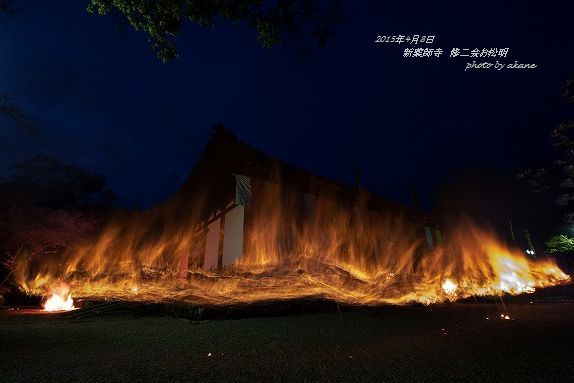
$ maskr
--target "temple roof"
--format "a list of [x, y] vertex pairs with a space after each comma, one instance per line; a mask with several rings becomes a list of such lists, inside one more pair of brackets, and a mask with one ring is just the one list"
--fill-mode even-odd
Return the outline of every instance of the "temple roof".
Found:
[[313, 195], [338, 201], [346, 204], [357, 205], [370, 210], [390, 212], [406, 212], [411, 215], [421, 216], [420, 212], [415, 213], [403, 205], [369, 192], [360, 187], [347, 185], [310, 172], [273, 157], [250, 145], [238, 139], [231, 130], [227, 129], [219, 123], [215, 128], [202, 154], [190, 174], [180, 192], [187, 196], [192, 195], [203, 195], [205, 199], [209, 201], [208, 205], [225, 204], [234, 186], [233, 174], [245, 175], [256, 179], [275, 183], [284, 187]]

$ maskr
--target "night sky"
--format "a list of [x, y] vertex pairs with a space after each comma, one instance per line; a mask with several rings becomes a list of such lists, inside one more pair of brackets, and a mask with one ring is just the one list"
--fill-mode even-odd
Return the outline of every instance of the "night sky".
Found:
[[[410, 184], [416, 184], [426, 204], [436, 186], [467, 169], [492, 168], [511, 174], [521, 167], [546, 163], [550, 156], [549, 129], [568, 117], [568, 110], [560, 97], [562, 83], [574, 74], [574, 30], [571, 23], [574, 5], [524, 2], [451, 1], [441, 6], [424, 1], [342, 1], [343, 22], [336, 27], [336, 36], [323, 48], [315, 47], [309, 59], [301, 61], [292, 45], [265, 50], [256, 39], [255, 32], [244, 25], [235, 30], [222, 21], [213, 29], [187, 24], [178, 39], [180, 58], [168, 64], [159, 62], [143, 34], [120, 26], [114, 18], [87, 14], [83, 1], [50, 2], [16, 1], [17, 15], [0, 17], [0, 93], [5, 93], [20, 103], [38, 122], [38, 132], [32, 136], [20, 132], [6, 116], [0, 116], [0, 163], [4, 172], [11, 161], [24, 159], [40, 152], [52, 154], [66, 162], [106, 175], [123, 206], [148, 206], [166, 198], [179, 188], [203, 149], [215, 123], [222, 122], [241, 139], [280, 159], [336, 180], [352, 183], [354, 162], [361, 166], [365, 188], [401, 201], [408, 201]], [[467, 58], [450, 59], [447, 53], [453, 48], [511, 48], [507, 61], [538, 64], [537, 70], [463, 72]], [[374, 44], [377, 35], [436, 35], [434, 47], [442, 47], [447, 55], [438, 59], [411, 59], [401, 57], [404, 46]]]

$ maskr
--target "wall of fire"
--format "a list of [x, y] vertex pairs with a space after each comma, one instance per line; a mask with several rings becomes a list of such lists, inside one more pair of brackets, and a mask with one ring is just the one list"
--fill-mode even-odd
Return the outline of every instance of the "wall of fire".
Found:
[[219, 209], [213, 212], [206, 222], [202, 222], [193, 236], [192, 244], [189, 253], [182, 256], [181, 263], [181, 276], [185, 278], [188, 270], [199, 268], [208, 271], [217, 270], [231, 264], [243, 256], [244, 246], [244, 234], [245, 212], [246, 207], [251, 201], [252, 196], [250, 178], [242, 175], [234, 175], [235, 181], [235, 197], [223, 209]]
[[[181, 277], [187, 276], [188, 270], [199, 269], [210, 271], [218, 270], [233, 263], [243, 256], [245, 248], [245, 230], [250, 227], [248, 217], [253, 194], [250, 177], [241, 175], [234, 175], [235, 181], [235, 194], [233, 199], [224, 207], [213, 212], [206, 221], [201, 223], [194, 235], [190, 251], [181, 257]], [[432, 250], [434, 247], [442, 245], [443, 241], [442, 234], [439, 228], [429, 222], [425, 222], [420, 230], [415, 229], [416, 225], [411, 226], [414, 230], [414, 238], [422, 236], [425, 240], [428, 250]], [[313, 213], [318, 197], [304, 193], [303, 198], [303, 209], [307, 218]], [[422, 233], [415, 233], [422, 229]], [[270, 183], [264, 182], [269, 187]], [[279, 186], [273, 184], [274, 188]]]

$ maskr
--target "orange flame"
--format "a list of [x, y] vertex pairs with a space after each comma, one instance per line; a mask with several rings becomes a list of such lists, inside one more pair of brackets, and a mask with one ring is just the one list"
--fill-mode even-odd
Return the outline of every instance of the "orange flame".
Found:
[[68, 286], [62, 283], [58, 288], [53, 289], [50, 297], [43, 303], [43, 307], [45, 311], [67, 311], [75, 309], [73, 299]]
[[[259, 202], [251, 207], [245, 225], [244, 255], [232, 264], [216, 272], [201, 270], [201, 263], [185, 262], [182, 277], [182, 259], [193, 258], [199, 214], [178, 198], [147, 212], [126, 214], [110, 223], [95, 240], [73, 246], [58, 260], [43, 259], [20, 265], [17, 272], [18, 281], [25, 291], [36, 295], [63, 278], [69, 283], [76, 296], [87, 298], [110, 298], [127, 300], [163, 302], [176, 301], [198, 304], [223, 305], [308, 297], [328, 299], [344, 303], [365, 305], [422, 303], [429, 304], [476, 296], [530, 293], [536, 289], [568, 282], [570, 278], [549, 259], [533, 260], [499, 242], [493, 235], [471, 224], [462, 224], [455, 232], [445, 233], [445, 242], [429, 249], [420, 233], [420, 227], [397, 214], [380, 214], [358, 207], [349, 208], [326, 198], [315, 198], [312, 214], [294, 214], [302, 209], [295, 198], [272, 185], [259, 194]], [[55, 295], [66, 305], [57, 307], [74, 307], [70, 295]]]

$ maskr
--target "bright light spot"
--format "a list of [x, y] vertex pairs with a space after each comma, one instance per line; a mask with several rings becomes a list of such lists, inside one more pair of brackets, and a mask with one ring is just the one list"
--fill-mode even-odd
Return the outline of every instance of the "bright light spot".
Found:
[[535, 291], [533, 284], [531, 281], [526, 282], [519, 276], [514, 272], [509, 273], [502, 273], [500, 277], [501, 281], [499, 286], [501, 291], [514, 294], [519, 293], [531, 293]]
[[446, 294], [451, 295], [455, 294], [455, 293], [457, 289], [457, 284], [456, 284], [451, 280], [447, 278], [444, 282], [443, 281], [442, 288], [443, 290]]
[[66, 311], [75, 309], [72, 297], [70, 293], [64, 298], [56, 293], [52, 293], [52, 296], [46, 300], [46, 301], [43, 305], [45, 311]]

